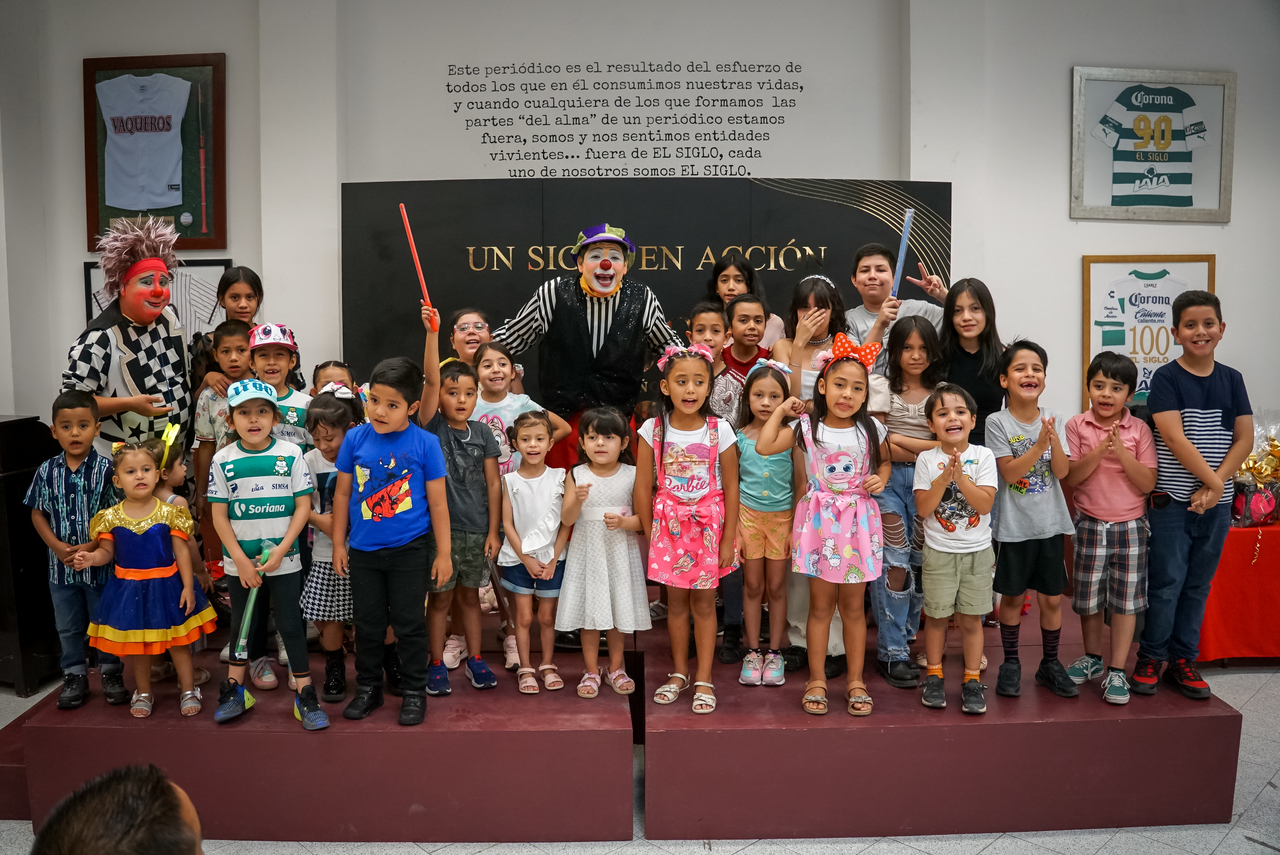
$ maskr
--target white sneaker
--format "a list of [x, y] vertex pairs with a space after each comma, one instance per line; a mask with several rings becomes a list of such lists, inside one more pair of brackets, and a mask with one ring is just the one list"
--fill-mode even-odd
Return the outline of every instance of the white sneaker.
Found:
[[297, 687], [296, 678], [291, 671], [288, 676], [288, 686], [290, 690], [296, 693]]
[[464, 636], [450, 635], [446, 640], [443, 652], [443, 662], [448, 670], [454, 670], [470, 656]]
[[319, 640], [319, 631], [313, 622], [307, 621], [305, 625], [306, 629], [306, 640], [308, 644]]
[[503, 642], [504, 654], [504, 666], [506, 671], [513, 672], [519, 667], [519, 655], [515, 635], [507, 635]]
[[289, 663], [289, 659], [286, 648], [281, 636], [277, 631], [276, 635], [277, 653], [277, 661], [281, 666], [288, 667]]
[[220, 652], [219, 657], [219, 661], [222, 663], [230, 663], [231, 644], [229, 641]]

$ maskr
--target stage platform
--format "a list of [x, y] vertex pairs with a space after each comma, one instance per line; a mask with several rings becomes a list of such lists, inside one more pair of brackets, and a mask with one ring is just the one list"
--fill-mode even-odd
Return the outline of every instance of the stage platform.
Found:
[[[632, 838], [633, 767], [632, 722], [628, 699], [604, 687], [596, 700], [578, 699], [574, 688], [583, 668], [580, 655], [560, 652], [556, 657], [567, 686], [561, 691], [520, 696], [514, 675], [498, 669], [498, 687], [483, 691], [472, 689], [461, 669], [451, 673], [453, 695], [428, 699], [426, 723], [408, 729], [397, 724], [400, 699], [388, 696], [386, 705], [362, 722], [342, 719], [343, 704], [323, 704], [333, 723], [327, 731], [309, 733], [294, 719], [283, 669], [277, 668], [281, 688], [254, 693], [258, 704], [240, 719], [224, 726], [213, 723], [218, 681], [225, 672], [214, 645], [195, 659], [216, 677], [204, 687], [205, 707], [199, 716], [183, 719], [178, 712], [178, 687], [172, 679], [156, 684], [157, 705], [149, 720], [134, 720], [125, 707], [106, 706], [92, 675], [93, 698], [83, 709], [65, 712], [42, 702], [27, 719], [0, 732], [0, 787], [9, 787], [7, 739], [20, 727], [31, 816], [39, 824], [56, 802], [88, 778], [125, 763], [157, 763], [202, 806], [233, 805], [241, 797], [244, 810], [202, 809], [205, 836], [214, 839], [361, 841], [503, 841], [623, 840]], [[323, 659], [311, 656], [312, 674], [323, 674]], [[348, 698], [354, 689], [354, 668], [349, 666]], [[252, 807], [262, 797], [271, 803], [267, 810]], [[566, 814], [568, 782], [573, 806]], [[0, 792], [6, 804], [15, 789]]]
[[[997, 697], [994, 672], [1002, 659], [998, 642], [987, 645], [987, 714], [971, 717], [960, 712], [961, 663], [958, 649], [950, 648], [945, 668], [948, 706], [943, 711], [922, 707], [918, 691], [890, 688], [869, 668], [865, 682], [876, 703], [872, 716], [854, 718], [845, 712], [843, 676], [830, 681], [831, 709], [826, 716], [807, 715], [800, 706], [807, 670], [788, 673], [783, 687], [744, 687], [737, 682], [738, 666], [716, 664], [713, 676], [720, 702], [712, 715], [694, 715], [691, 689], [668, 707], [646, 698], [645, 835], [651, 839], [814, 838], [1024, 831], [1230, 821], [1242, 717], [1222, 700], [1190, 701], [1163, 685], [1156, 697], [1136, 697], [1126, 706], [1106, 705], [1095, 680], [1074, 699], [1060, 699], [1034, 682], [1039, 646], [1023, 645], [1023, 689], [1019, 699]], [[755, 786], [789, 791], [785, 809], [742, 813], [746, 791]], [[671, 663], [656, 650], [646, 653], [646, 681], [652, 690], [665, 681]], [[1063, 645], [1060, 657], [1070, 663], [1083, 647]], [[1187, 781], [1196, 781], [1196, 799], [1186, 799]], [[1039, 639], [1033, 623], [1024, 635]]]

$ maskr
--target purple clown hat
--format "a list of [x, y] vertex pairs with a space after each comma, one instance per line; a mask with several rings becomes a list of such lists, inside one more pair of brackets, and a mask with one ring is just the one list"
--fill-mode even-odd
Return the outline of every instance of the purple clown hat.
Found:
[[624, 247], [626, 251], [626, 262], [628, 269], [633, 265], [636, 248], [623, 229], [611, 226], [607, 223], [603, 223], [584, 230], [579, 233], [577, 242], [571, 250], [572, 255], [576, 261], [583, 250], [591, 244], [602, 242], [611, 242], [616, 243]]

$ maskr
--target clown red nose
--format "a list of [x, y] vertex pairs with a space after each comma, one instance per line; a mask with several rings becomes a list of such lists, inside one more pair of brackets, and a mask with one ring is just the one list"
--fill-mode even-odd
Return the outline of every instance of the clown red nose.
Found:
[[598, 266], [601, 270], [607, 271], [611, 269], [612, 265], [609, 259], [605, 258], [606, 259], [601, 260]]

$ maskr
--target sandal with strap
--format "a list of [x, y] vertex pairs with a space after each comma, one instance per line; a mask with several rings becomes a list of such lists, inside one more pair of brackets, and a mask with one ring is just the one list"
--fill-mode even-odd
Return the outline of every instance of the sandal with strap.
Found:
[[[708, 714], [715, 711], [717, 703], [717, 698], [713, 695], [695, 691], [693, 698], [692, 711], [696, 714]], [[696, 687], [701, 686], [714, 689], [714, 685], [707, 682], [696, 681], [692, 684]], [[699, 709], [699, 704], [708, 708], [703, 709]]]
[[[688, 677], [680, 673], [668, 673], [668, 682], [661, 686], [655, 691], [654, 702], [663, 705], [668, 705], [675, 702], [680, 694], [689, 687]], [[678, 685], [671, 681], [672, 678], [678, 678], [682, 681], [682, 685]]]
[[[874, 703], [871, 697], [866, 692], [867, 687], [865, 683], [860, 681], [850, 681], [847, 686], [847, 699], [848, 703], [847, 710], [852, 716], [866, 716], [872, 713]], [[866, 705], [867, 709], [856, 709], [859, 704]], [[861, 694], [853, 695], [854, 690], [861, 690]]]
[[538, 682], [536, 676], [537, 672], [532, 668], [520, 668], [517, 672], [518, 687], [520, 692], [524, 694], [535, 694], [539, 692]]
[[635, 683], [626, 673], [624, 667], [612, 672], [607, 672], [606, 678], [610, 686], [617, 694], [624, 695], [630, 695], [635, 691], [636, 687]]
[[[826, 681], [819, 679], [806, 682], [805, 687], [805, 694], [802, 700], [802, 709], [807, 713], [813, 715], [825, 715], [828, 711], [828, 699], [825, 693], [827, 686]], [[824, 695], [820, 696], [810, 693], [810, 689], [820, 688], [824, 689]], [[809, 707], [811, 704], [820, 705], [817, 709]]]
[[553, 664], [548, 665], [543, 665], [538, 668], [538, 673], [541, 678], [546, 689], [550, 691], [561, 690], [565, 684], [563, 679], [558, 674], [558, 668]]
[[583, 675], [577, 687], [577, 693], [580, 698], [591, 699], [597, 697], [600, 689], [601, 677], [599, 671], [586, 671]]
[[202, 694], [200, 689], [197, 687], [190, 691], [183, 691], [180, 696], [180, 711], [183, 716], [192, 716], [198, 714], [202, 709]]
[[133, 716], [140, 718], [149, 716], [152, 712], [154, 699], [153, 694], [149, 693], [142, 693], [135, 691], [132, 697], [130, 711]]

